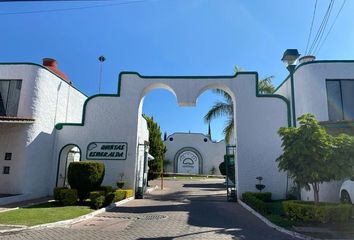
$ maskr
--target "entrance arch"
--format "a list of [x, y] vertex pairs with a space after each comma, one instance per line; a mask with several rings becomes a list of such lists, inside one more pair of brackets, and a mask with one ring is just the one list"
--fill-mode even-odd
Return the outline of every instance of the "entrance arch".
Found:
[[67, 171], [70, 163], [72, 162], [81, 161], [81, 157], [82, 153], [81, 150], [78, 145], [74, 144], [67, 144], [60, 150], [58, 164], [56, 182], [56, 187], [63, 187], [68, 185], [67, 178]]
[[228, 89], [227, 93], [232, 97], [234, 104], [234, 129], [231, 143], [238, 147], [235, 157], [237, 193], [239, 197], [243, 192], [254, 190], [254, 181], [257, 176], [262, 176], [266, 179], [267, 190], [273, 193], [275, 198], [283, 198], [286, 187], [286, 174], [278, 171], [275, 160], [282, 152], [281, 142], [277, 132], [280, 127], [287, 126], [290, 122], [290, 102], [286, 97], [274, 94], [262, 94], [258, 92], [258, 74], [254, 72], [240, 72], [232, 76], [143, 76], [135, 72], [121, 72], [119, 76], [117, 94], [100, 94], [89, 97], [83, 105], [83, 114], [81, 119], [70, 123], [61, 123], [56, 125], [56, 129], [60, 131], [57, 142], [58, 150], [67, 143], [73, 141], [82, 146], [85, 155], [87, 146], [91, 142], [127, 142], [126, 160], [121, 162], [106, 161], [105, 163], [112, 171], [106, 173], [105, 184], [114, 184], [117, 180], [116, 169], [123, 169], [127, 180], [127, 187], [134, 188], [136, 181], [136, 173], [138, 160], [139, 131], [144, 124], [141, 120], [142, 108], [141, 103], [146, 93], [156, 88], [164, 88], [175, 93], [179, 106], [195, 106], [198, 96], [209, 88]]

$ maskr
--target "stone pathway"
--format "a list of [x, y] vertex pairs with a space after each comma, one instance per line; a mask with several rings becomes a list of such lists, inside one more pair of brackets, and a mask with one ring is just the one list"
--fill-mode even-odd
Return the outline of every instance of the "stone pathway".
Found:
[[60, 239], [64, 240], [75, 239], [90, 239], [94, 240], [105, 239], [137, 239], [141, 240], [148, 239], [247, 239], [263, 240], [268, 239], [272, 240], [293, 239], [289, 236], [280, 233], [270, 228], [235, 202], [226, 202], [225, 190], [221, 180], [201, 180], [199, 181], [165, 181], [165, 189], [152, 191], [145, 199], [131, 201], [108, 212], [99, 215], [89, 220], [66, 227], [44, 229], [40, 230], [28, 230], [13, 234], [1, 235], [0, 239]]

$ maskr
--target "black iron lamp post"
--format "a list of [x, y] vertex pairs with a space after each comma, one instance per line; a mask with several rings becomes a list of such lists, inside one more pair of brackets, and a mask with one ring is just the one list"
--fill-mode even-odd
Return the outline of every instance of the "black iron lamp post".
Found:
[[293, 126], [296, 127], [296, 123], [295, 104], [294, 83], [294, 79], [293, 75], [296, 67], [295, 62], [300, 55], [297, 49], [287, 49], [284, 53], [282, 59], [281, 59], [284, 63], [290, 74], [291, 88], [291, 98], [292, 114], [292, 118]]

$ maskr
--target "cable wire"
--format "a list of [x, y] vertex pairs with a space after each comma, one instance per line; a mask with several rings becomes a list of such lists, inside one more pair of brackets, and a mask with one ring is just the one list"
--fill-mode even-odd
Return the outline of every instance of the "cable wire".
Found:
[[320, 46], [315, 52], [315, 54], [318, 54], [320, 50], [326, 41], [330, 33], [338, 18], [346, 2], [346, 0], [344, 0], [342, 3], [342, 4], [332, 24], [330, 28], [325, 37]]
[[312, 18], [311, 27], [310, 25], [310, 30], [306, 46], [306, 51], [305, 49], [306, 56], [308, 53], [308, 48], [309, 44], [312, 34], [313, 26], [316, 13], [317, 4], [318, 0], [316, 0], [315, 3], [313, 14]]
[[0, 13], [0, 16], [10, 15], [14, 15], [33, 14], [41, 13], [58, 12], [69, 11], [78, 10], [89, 9], [93, 8], [108, 7], [113, 6], [126, 5], [139, 3], [146, 2], [146, 0], [136, 0], [134, 1], [129, 1], [117, 3], [107, 4], [96, 5], [90, 6], [77, 7], [65, 8], [56, 9], [38, 10], [28, 11], [18, 12]]
[[313, 41], [309, 50], [310, 55], [313, 51], [318, 42], [320, 38], [323, 33], [323, 32], [326, 27], [331, 11], [334, 1], [335, 0], [331, 0], [328, 7], [326, 12], [323, 18], [319, 28], [315, 36], [314, 41]]

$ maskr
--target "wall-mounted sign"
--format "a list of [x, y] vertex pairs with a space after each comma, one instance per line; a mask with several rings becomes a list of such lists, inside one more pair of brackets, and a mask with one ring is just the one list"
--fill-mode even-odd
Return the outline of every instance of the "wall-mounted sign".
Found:
[[86, 159], [91, 160], [126, 160], [127, 154], [127, 143], [123, 142], [93, 142], [89, 144], [87, 148]]
[[177, 159], [177, 164], [178, 170], [177, 168], [178, 173], [189, 173], [198, 174], [199, 172], [199, 159], [196, 153], [192, 151], [185, 151], [181, 153], [180, 154]]

